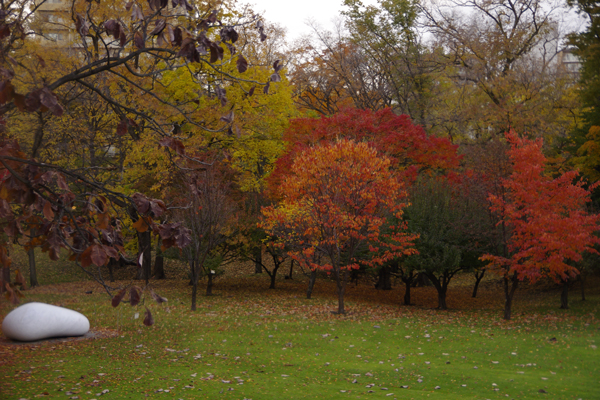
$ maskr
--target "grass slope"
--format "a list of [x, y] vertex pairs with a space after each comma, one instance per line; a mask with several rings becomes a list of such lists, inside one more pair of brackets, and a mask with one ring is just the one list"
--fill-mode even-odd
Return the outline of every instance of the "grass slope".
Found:
[[[217, 282], [217, 296], [201, 298], [198, 311], [190, 311], [190, 288], [181, 280], [152, 282], [153, 289], [170, 300], [161, 306], [146, 301], [157, 323], [149, 328], [142, 325], [144, 306], [111, 308], [109, 298], [90, 282], [66, 283], [44, 286], [28, 291], [26, 301], [42, 301], [75, 309], [87, 315], [98, 338], [73, 341], [47, 341], [24, 345], [0, 339], [0, 399], [65, 398], [76, 399], [377, 399], [600, 399], [598, 351], [600, 293], [589, 293], [587, 302], [571, 298], [571, 310], [558, 310], [558, 291], [518, 291], [514, 321], [501, 321], [502, 293], [491, 283], [483, 287], [478, 299], [470, 299], [470, 286], [456, 287], [449, 293], [450, 312], [435, 311], [435, 292], [430, 288], [414, 288], [415, 307], [399, 306], [402, 289], [379, 293], [366, 284], [348, 287], [348, 316], [331, 315], [336, 307], [333, 284], [319, 280], [312, 300], [304, 300], [305, 281], [278, 281], [279, 289], [267, 290], [267, 276], [226, 277]], [[0, 317], [5, 315], [13, 308], [4, 301], [0, 305]]]

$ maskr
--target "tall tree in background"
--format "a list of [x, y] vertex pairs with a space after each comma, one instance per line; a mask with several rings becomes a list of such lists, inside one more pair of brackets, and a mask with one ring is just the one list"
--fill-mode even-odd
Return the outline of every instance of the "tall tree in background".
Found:
[[297, 58], [291, 74], [291, 80], [295, 89], [295, 102], [299, 109], [313, 111], [326, 116], [332, 115], [350, 106], [362, 109], [378, 110], [391, 105], [391, 99], [386, 94], [384, 77], [379, 70], [373, 67], [364, 51], [349, 40], [341, 31], [342, 27], [338, 25], [336, 31], [332, 32], [324, 31], [315, 27], [315, 33], [316, 39], [301, 46], [294, 52], [301, 53]]
[[567, 93], [574, 82], [571, 74], [561, 71], [556, 59], [560, 48], [562, 36], [557, 18], [563, 4], [541, 0], [519, 0], [515, 1], [497, 0], [460, 0], [447, 3], [434, 3], [422, 8], [425, 16], [425, 26], [432, 33], [437, 45], [442, 48], [447, 62], [446, 76], [454, 82], [455, 88], [451, 89], [457, 100], [446, 104], [450, 107], [447, 124], [452, 125], [467, 122], [464, 139], [484, 138], [490, 136], [501, 136], [506, 130], [513, 129], [537, 136], [544, 135], [547, 144], [554, 144], [553, 139], [566, 137], [574, 123], [572, 113], [578, 106], [575, 98]]
[[511, 146], [509, 153], [512, 169], [511, 175], [502, 181], [503, 190], [500, 195], [491, 195], [492, 211], [498, 215], [503, 241], [502, 253], [496, 254], [485, 254], [482, 259], [490, 262], [490, 267], [502, 275], [505, 298], [504, 319], [511, 319], [512, 300], [519, 282], [527, 278], [532, 283], [545, 275], [561, 282], [576, 276], [579, 272], [570, 262], [576, 262], [581, 260], [583, 252], [595, 252], [593, 246], [600, 242], [594, 234], [600, 227], [600, 215], [589, 215], [586, 210], [586, 205], [590, 200], [590, 191], [583, 187], [584, 181], [576, 180], [578, 171], [567, 172], [555, 178], [548, 176], [544, 171], [547, 161], [542, 152], [542, 140], [531, 141], [520, 137], [515, 132], [508, 132], [506, 137]]
[[382, 105], [393, 108], [395, 113], [409, 115], [415, 123], [421, 125], [429, 132], [434, 124], [432, 111], [439, 87], [435, 74], [443, 69], [443, 64], [436, 60], [436, 56], [422, 42], [421, 35], [417, 28], [417, 20], [420, 12], [418, 2], [410, 0], [379, 0], [376, 5], [364, 6], [360, 0], [345, 0], [344, 5], [348, 8], [344, 13], [351, 42], [363, 53], [363, 68], [375, 71], [382, 81], [379, 91], [381, 98], [385, 100]]
[[296, 51], [303, 53], [298, 58], [291, 77], [296, 89], [296, 102], [300, 108], [316, 111], [324, 115], [331, 115], [349, 106], [360, 109], [376, 111], [386, 108], [392, 108], [396, 114], [406, 114], [428, 130], [434, 125], [432, 109], [440, 87], [435, 73], [443, 70], [443, 63], [435, 61], [437, 57], [423, 44], [417, 26], [419, 11], [417, 3], [407, 0], [379, 1], [377, 5], [364, 6], [360, 1], [348, 0], [343, 3], [347, 8], [341, 21], [330, 32], [313, 25], [312, 39], [302, 43]]
[[579, 14], [585, 17], [587, 24], [586, 29], [578, 33], [570, 34], [570, 44], [576, 47], [576, 54], [582, 62], [582, 67], [580, 71], [580, 82], [579, 95], [581, 99], [583, 108], [582, 115], [584, 122], [574, 133], [575, 144], [578, 148], [578, 156], [575, 162], [586, 176], [594, 182], [600, 180], [600, 71], [600, 2], [591, 0], [573, 0], [568, 3], [577, 8]]

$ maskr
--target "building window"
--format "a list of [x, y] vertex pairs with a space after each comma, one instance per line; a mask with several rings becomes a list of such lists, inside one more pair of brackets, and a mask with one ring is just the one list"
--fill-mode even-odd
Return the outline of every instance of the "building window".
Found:
[[51, 15], [48, 16], [48, 21], [54, 23], [62, 23], [64, 22], [62, 17], [59, 17], [61, 16], [51, 14]]
[[63, 34], [59, 33], [50, 33], [47, 35], [50, 40], [54, 41], [58, 41], [63, 40]]

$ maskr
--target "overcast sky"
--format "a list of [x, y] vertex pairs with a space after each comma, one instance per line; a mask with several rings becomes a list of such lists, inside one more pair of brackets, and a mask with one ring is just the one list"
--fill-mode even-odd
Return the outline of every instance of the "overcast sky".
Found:
[[[306, 24], [309, 19], [313, 20], [321, 27], [327, 30], [332, 30], [333, 26], [333, 20], [341, 15], [340, 12], [344, 9], [343, 0], [239, 0], [238, 5], [246, 3], [250, 4], [255, 12], [259, 13], [265, 16], [267, 22], [277, 23], [287, 29], [287, 41], [291, 42], [298, 38], [304, 34], [311, 33], [311, 28]], [[554, 18], [561, 21], [565, 32], [583, 29], [588, 22], [578, 17], [574, 11], [567, 12], [563, 9], [562, 11], [557, 10], [553, 15]], [[363, 0], [362, 3], [366, 5], [377, 4], [377, 0]]]
[[331, 29], [333, 26], [332, 20], [341, 14], [343, 0], [244, 0], [253, 6], [254, 11], [263, 14], [268, 22], [277, 23], [286, 28], [288, 32], [287, 37], [290, 42], [304, 34], [312, 31], [305, 23], [311, 18], [324, 28]]

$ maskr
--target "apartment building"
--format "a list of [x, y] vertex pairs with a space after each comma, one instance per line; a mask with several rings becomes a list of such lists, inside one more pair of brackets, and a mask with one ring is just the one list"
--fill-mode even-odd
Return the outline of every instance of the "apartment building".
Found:
[[582, 62], [580, 58], [575, 54], [575, 48], [565, 48], [558, 53], [558, 64], [562, 71], [573, 75], [578, 76], [582, 66]]
[[39, 5], [36, 12], [37, 19], [35, 23], [39, 24], [39, 31], [42, 35], [45, 45], [60, 47], [66, 47], [70, 45], [71, 41], [72, 30], [70, 27], [73, 23], [70, 15], [72, 2], [68, 0], [47, 0], [43, 2], [38, 0], [35, 2]]

